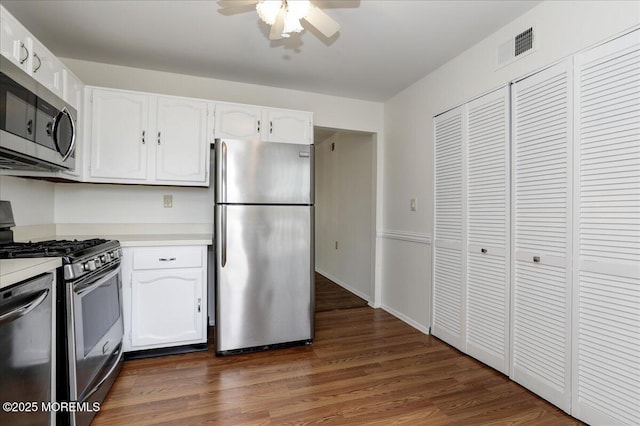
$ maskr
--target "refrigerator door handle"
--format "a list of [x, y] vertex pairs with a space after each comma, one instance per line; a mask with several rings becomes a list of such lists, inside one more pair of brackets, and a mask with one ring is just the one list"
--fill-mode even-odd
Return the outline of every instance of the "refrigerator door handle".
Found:
[[220, 202], [227, 202], [227, 146], [225, 142], [222, 142], [221, 149], [221, 165], [220, 163], [221, 171], [221, 187], [220, 185], [221, 193], [221, 197]]
[[225, 267], [227, 260], [227, 222], [226, 218], [227, 214], [227, 207], [223, 205], [220, 209], [221, 241], [221, 267]]

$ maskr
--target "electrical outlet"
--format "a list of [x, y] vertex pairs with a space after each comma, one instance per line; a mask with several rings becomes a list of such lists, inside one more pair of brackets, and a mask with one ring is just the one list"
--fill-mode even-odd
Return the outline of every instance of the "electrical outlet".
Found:
[[413, 211], [417, 211], [417, 198], [411, 198], [410, 201], [410, 210]]
[[163, 204], [164, 208], [172, 208], [173, 206], [173, 196], [171, 195], [164, 195], [163, 198]]

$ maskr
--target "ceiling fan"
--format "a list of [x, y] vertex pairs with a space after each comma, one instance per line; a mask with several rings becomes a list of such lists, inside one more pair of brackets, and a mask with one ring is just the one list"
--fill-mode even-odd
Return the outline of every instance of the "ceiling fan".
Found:
[[315, 28], [328, 39], [339, 31], [340, 27], [339, 23], [337, 22], [309, 0], [219, 0], [218, 3], [222, 9], [229, 11], [233, 9], [244, 11], [244, 7], [255, 5], [259, 17], [266, 23], [272, 27], [269, 36], [269, 40], [276, 40], [284, 38], [289, 38], [291, 33], [296, 33], [300, 32], [304, 29], [301, 23], [301, 19]]

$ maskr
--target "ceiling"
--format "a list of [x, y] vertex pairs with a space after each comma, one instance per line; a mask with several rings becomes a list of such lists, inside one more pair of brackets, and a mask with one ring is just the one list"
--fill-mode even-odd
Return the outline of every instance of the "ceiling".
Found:
[[190, 1], [121, 1], [87, 0], [56, 1], [2, 0], [2, 4], [57, 56], [106, 63], [307, 91], [373, 101], [384, 101], [426, 75], [539, 3], [531, 0], [466, 1], [368, 0], [315, 1], [324, 11], [341, 24], [341, 31], [329, 40], [311, 28], [284, 40], [268, 41], [269, 27], [259, 19], [253, 6], [236, 8], [235, 13], [223, 12], [214, 0]]

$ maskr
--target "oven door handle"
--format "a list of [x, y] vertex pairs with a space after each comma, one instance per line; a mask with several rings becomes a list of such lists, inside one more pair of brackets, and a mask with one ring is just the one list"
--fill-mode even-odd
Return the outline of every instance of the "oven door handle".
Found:
[[98, 391], [101, 387], [112, 375], [117, 368], [124, 354], [123, 349], [122, 342], [118, 346], [118, 353], [117, 358], [115, 362], [107, 373], [103, 377], [96, 386], [95, 386], [84, 396], [83, 401], [87, 401], [92, 395]]
[[11, 322], [27, 314], [33, 310], [38, 306], [45, 300], [48, 295], [49, 291], [48, 289], [44, 289], [39, 292], [33, 297], [25, 303], [7, 312], [0, 315], [0, 325]]
[[103, 275], [99, 276], [98, 279], [88, 284], [79, 284], [75, 285], [73, 290], [75, 294], [79, 296], [94, 290], [102, 285], [111, 278], [119, 273], [120, 264], [118, 263], [112, 268], [110, 273]]

